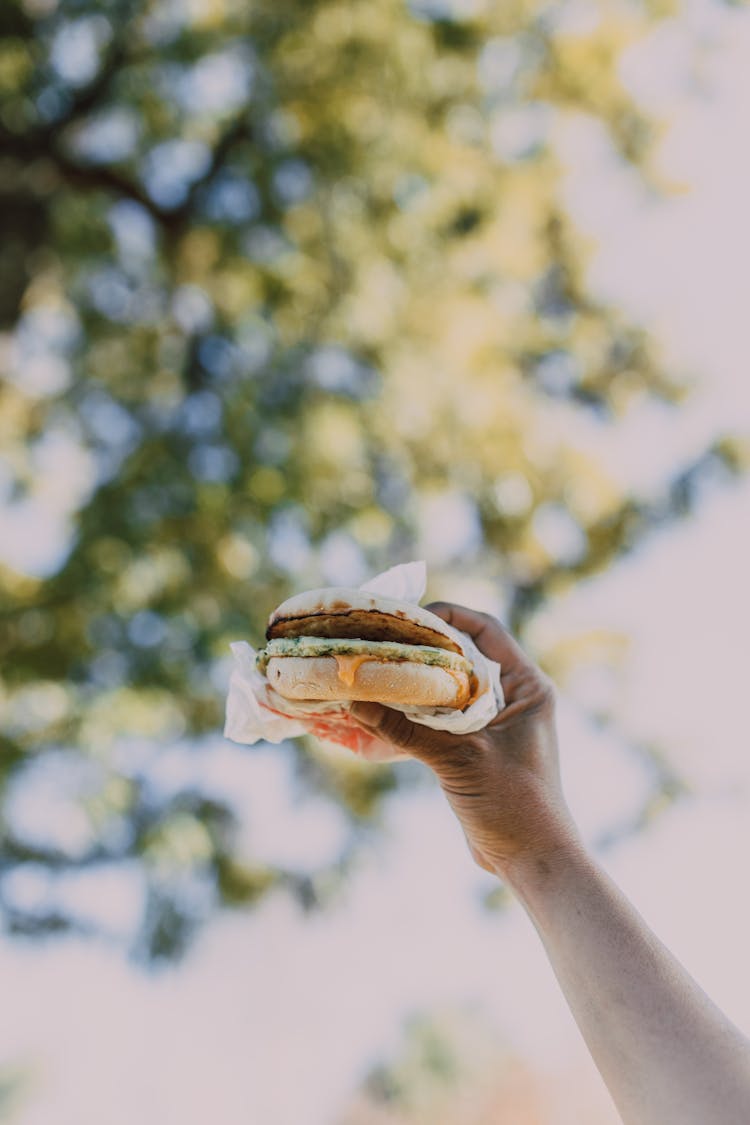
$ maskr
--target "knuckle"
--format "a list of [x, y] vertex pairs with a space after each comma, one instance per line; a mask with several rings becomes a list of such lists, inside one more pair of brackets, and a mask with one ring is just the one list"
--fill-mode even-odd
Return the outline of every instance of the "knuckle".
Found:
[[524, 680], [521, 694], [525, 702], [525, 709], [530, 712], [554, 711], [556, 699], [556, 689], [552, 680], [537, 667], [532, 666], [529, 670], [529, 674]]
[[551, 678], [545, 673], [539, 671], [538, 676], [537, 691], [539, 707], [554, 707], [557, 696], [557, 690], [555, 685]]

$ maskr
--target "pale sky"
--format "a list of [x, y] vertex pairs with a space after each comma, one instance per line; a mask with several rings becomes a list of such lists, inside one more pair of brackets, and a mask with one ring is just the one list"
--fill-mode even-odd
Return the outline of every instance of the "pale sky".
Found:
[[[405, 1013], [477, 1001], [486, 1011], [502, 1036], [568, 1092], [548, 1125], [584, 1122], [576, 1098], [594, 1105], [597, 1125], [616, 1121], [533, 932], [519, 909], [488, 917], [476, 905], [477, 892], [493, 883], [470, 862], [460, 830], [433, 786], [393, 801], [387, 831], [371, 847], [341, 906], [316, 919], [302, 918], [287, 900], [273, 898], [251, 916], [225, 917], [212, 926], [180, 969], [149, 979], [100, 947], [70, 942], [39, 949], [0, 944], [0, 1059], [34, 1070], [21, 1118], [25, 1125], [196, 1125], [219, 1119], [223, 1125], [329, 1125], [367, 1067], [394, 1044]], [[640, 836], [606, 855], [606, 865], [659, 934], [727, 1013], [750, 1033], [750, 983], [746, 969], [750, 927], [741, 857], [750, 853], [750, 753], [743, 710], [750, 615], [746, 576], [750, 571], [750, 483], [708, 496], [696, 519], [654, 539], [648, 546], [540, 614], [532, 634], [539, 647], [584, 628], [623, 628], [633, 640], [618, 683], [574, 682], [561, 710], [564, 775], [571, 803], [588, 835], [639, 807], [645, 776], [629, 756], [587, 730], [576, 704], [603, 690], [627, 731], [659, 739], [694, 791]], [[750, 161], [744, 138], [750, 99], [750, 13], [695, 4], [686, 23], [666, 25], [628, 58], [622, 74], [638, 97], [674, 121], [663, 148], [662, 171], [686, 184], [684, 195], [646, 205], [634, 181], [615, 182], [596, 127], [580, 124], [560, 137], [571, 166], [565, 196], [578, 222], [599, 242], [591, 273], [598, 288], [656, 331], [672, 361], [695, 375], [699, 389], [680, 413], [649, 408], [609, 450], [613, 470], [644, 492], [670, 467], [729, 426], [748, 432], [750, 400], [746, 382]], [[339, 826], [313, 806], [299, 810], [286, 802], [282, 763], [272, 748], [256, 753], [246, 775], [249, 831], [259, 854], [326, 852], [337, 844]], [[691, 45], [699, 34], [706, 43], [700, 96], [680, 92]]]

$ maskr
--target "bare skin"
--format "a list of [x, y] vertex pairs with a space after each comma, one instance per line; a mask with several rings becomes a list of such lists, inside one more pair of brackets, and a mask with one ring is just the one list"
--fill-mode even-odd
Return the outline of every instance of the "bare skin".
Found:
[[552, 685], [495, 618], [441, 601], [427, 608], [469, 635], [485, 655], [501, 664], [506, 707], [484, 730], [463, 737], [412, 724], [404, 715], [378, 704], [360, 703], [353, 710], [360, 724], [431, 767], [460, 822], [475, 862], [506, 881], [532, 918], [571, 1009], [625, 1125], [746, 1125], [750, 1120], [750, 1043], [708, 998], [586, 850], [564, 798], [560, 778]]

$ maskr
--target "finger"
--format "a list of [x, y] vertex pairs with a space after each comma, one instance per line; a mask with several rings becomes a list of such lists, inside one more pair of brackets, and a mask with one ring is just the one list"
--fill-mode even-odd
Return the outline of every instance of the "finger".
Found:
[[356, 701], [351, 705], [351, 713], [357, 722], [384, 741], [413, 756], [428, 761], [434, 753], [439, 752], [440, 744], [445, 738], [444, 732], [439, 732], [412, 722], [401, 712], [375, 702]]
[[448, 602], [438, 601], [424, 607], [454, 627], [468, 634], [482, 653], [486, 656], [500, 664], [505, 672], [516, 666], [534, 667], [533, 663], [510, 634], [497, 619], [487, 614]]

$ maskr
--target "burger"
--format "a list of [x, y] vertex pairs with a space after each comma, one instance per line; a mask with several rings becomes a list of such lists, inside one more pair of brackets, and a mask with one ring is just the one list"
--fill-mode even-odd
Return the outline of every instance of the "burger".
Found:
[[287, 599], [271, 615], [266, 633], [266, 645], [257, 655], [257, 666], [275, 692], [291, 701], [375, 701], [387, 704], [463, 710], [477, 692], [477, 680], [461, 634], [436, 615], [419, 606], [364, 591], [332, 587], [308, 592]]

